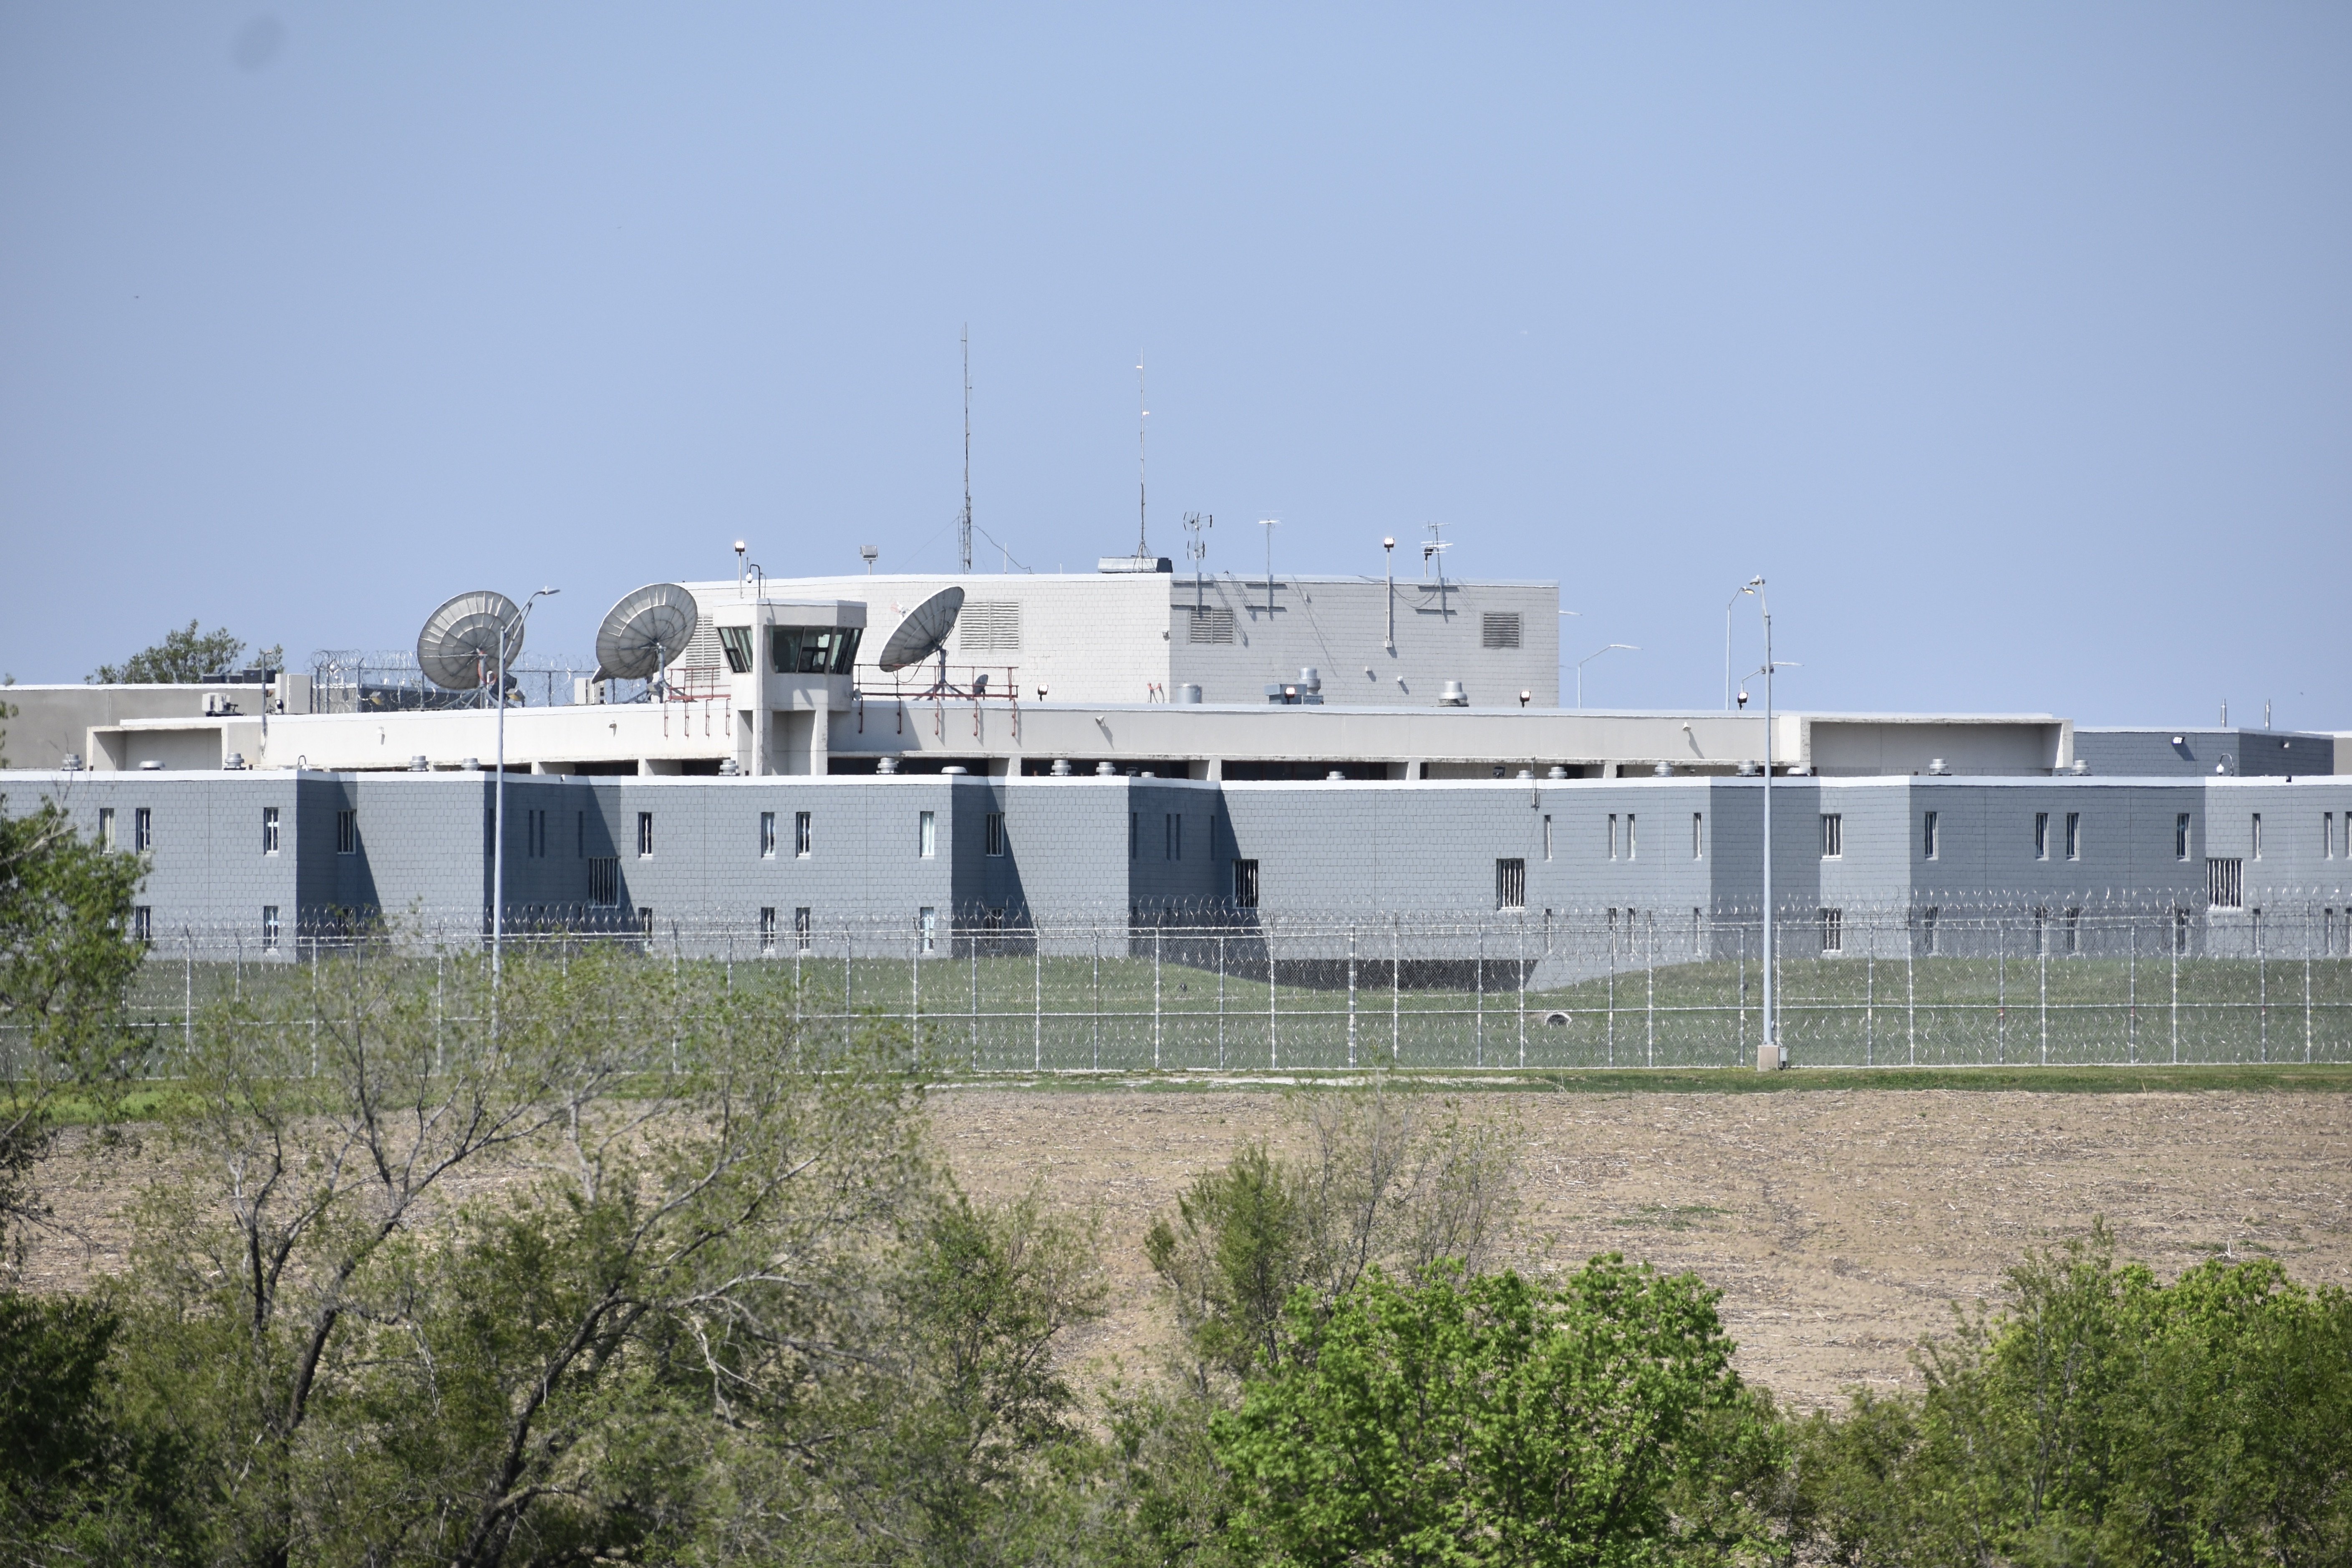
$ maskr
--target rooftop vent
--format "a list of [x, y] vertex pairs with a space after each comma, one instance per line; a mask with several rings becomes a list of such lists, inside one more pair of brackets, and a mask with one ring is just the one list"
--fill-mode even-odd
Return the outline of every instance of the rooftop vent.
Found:
[[2074, 776], [2087, 776], [2091, 771], [2086, 760], [2077, 759], [2072, 763], [2071, 772]]
[[1653, 772], [1654, 776], [1664, 777], [1673, 777], [1673, 767], [1665, 762], [1659, 762], [1654, 765]]
[[1327, 773], [1327, 782], [1344, 782], [1348, 776], [1342, 770], [1333, 769]]
[[408, 763], [408, 771], [421, 773], [431, 771], [429, 761], [425, 754], [419, 753], [412, 756]]
[[223, 771], [246, 771], [247, 764], [241, 752], [232, 750], [223, 761]]
[[968, 774], [969, 770], [965, 766], [950, 764], [941, 768], [941, 774], [949, 776], [963, 776]]
[[1118, 771], [1112, 763], [1107, 760], [1098, 762], [1096, 770], [1097, 776], [1115, 776]]
[[898, 758], [885, 755], [877, 761], [877, 773], [887, 775], [898, 773]]
[[722, 776], [738, 776], [740, 773], [740, 763], [732, 757], [721, 760], [719, 771]]
[[59, 765], [61, 771], [71, 772], [83, 771], [85, 763], [79, 753], [68, 752], [62, 758]]
[[1946, 776], [1948, 772], [1945, 759], [1938, 757], [1930, 760], [1927, 769], [1929, 774], [1935, 776]]
[[1459, 679], [1448, 679], [1444, 682], [1437, 700], [1440, 706], [1467, 707], [1468, 698]]
[[1567, 769], [1562, 765], [1554, 764], [1549, 769], [1547, 774], [1548, 778], [1554, 780], [1565, 780], [1568, 776]]
[[1176, 688], [1175, 700], [1181, 704], [1200, 704], [1203, 701], [1202, 686], [1198, 683], [1180, 683]]
[[464, 759], [461, 765], [464, 771], [474, 772], [481, 771], [481, 764], [478, 758], [469, 756]]
[[139, 765], [139, 771], [163, 771], [165, 764], [159, 759], [148, 759], [142, 761]]
[[1056, 758], [1053, 763], [1049, 771], [1051, 776], [1061, 777], [1070, 776], [1073, 771], [1068, 759]]
[[1171, 574], [1173, 569], [1171, 558], [1145, 555], [1098, 557], [1098, 573], [1118, 574]]
[[1759, 771], [1758, 764], [1752, 760], [1743, 760], [1737, 764], [1737, 775], [1742, 777], [1756, 777]]

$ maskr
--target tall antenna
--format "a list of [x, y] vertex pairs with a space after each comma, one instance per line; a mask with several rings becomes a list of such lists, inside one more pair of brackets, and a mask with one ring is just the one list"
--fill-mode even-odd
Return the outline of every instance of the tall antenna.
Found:
[[1196, 512], [1184, 515], [1182, 526], [1191, 537], [1186, 545], [1186, 555], [1195, 563], [1196, 588], [1196, 616], [1202, 614], [1204, 606], [1203, 587], [1201, 566], [1207, 550], [1204, 531], [1213, 526], [1213, 515]]
[[1139, 351], [1138, 374], [1139, 378], [1139, 542], [1137, 555], [1139, 560], [1149, 557], [1148, 536], [1148, 474], [1145, 423], [1147, 419], [1145, 369], [1142, 352]]
[[964, 420], [964, 502], [960, 522], [960, 550], [961, 573], [968, 574], [972, 571], [972, 511], [970, 483], [971, 384], [970, 378], [969, 350], [969, 331], [967, 322], [961, 337], [963, 365]]

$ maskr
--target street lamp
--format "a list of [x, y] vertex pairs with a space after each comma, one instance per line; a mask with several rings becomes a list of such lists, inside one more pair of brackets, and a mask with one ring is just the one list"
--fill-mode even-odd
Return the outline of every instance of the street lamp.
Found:
[[1639, 651], [1638, 645], [1609, 644], [1577, 662], [1576, 673], [1577, 707], [1581, 710], [1581, 675], [1584, 665], [1612, 650], [1622, 649], [1630, 651]]
[[1777, 1070], [1781, 1065], [1781, 1054], [1778, 1039], [1774, 979], [1774, 917], [1771, 839], [1773, 678], [1776, 668], [1771, 650], [1771, 623], [1763, 576], [1758, 575], [1740, 590], [1741, 594], [1754, 594], [1759, 601], [1766, 660], [1759, 672], [1765, 678], [1764, 727], [1765, 731], [1762, 823], [1762, 1028], [1757, 1066], [1759, 1070]]
[[1384, 536], [1382, 540], [1387, 601], [1387, 631], [1384, 650], [1393, 656], [1396, 651], [1394, 637], [1394, 602], [1392, 555], [1395, 542], [1392, 536]]
[[1751, 592], [1752, 584], [1744, 584], [1727, 603], [1726, 613], [1725, 674], [1725, 711], [1732, 711], [1731, 670], [1731, 615], [1738, 598]]
[[510, 634], [501, 626], [499, 648], [497, 693], [499, 704], [496, 751], [497, 780], [495, 785], [493, 904], [493, 974], [495, 982], [501, 970], [503, 923], [504, 798], [504, 721], [506, 710], [506, 669], [509, 647], [520, 646], [530, 613], [540, 597], [556, 595], [561, 590], [546, 586], [528, 597]]

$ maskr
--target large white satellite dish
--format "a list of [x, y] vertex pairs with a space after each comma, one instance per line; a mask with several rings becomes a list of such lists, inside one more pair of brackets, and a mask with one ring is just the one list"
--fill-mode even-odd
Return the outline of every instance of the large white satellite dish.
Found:
[[930, 595], [909, 611], [888, 637], [876, 660], [882, 671], [893, 672], [918, 663], [941, 649], [951, 632], [964, 599], [964, 590], [951, 585]]
[[698, 607], [691, 593], [681, 584], [663, 583], [642, 587], [623, 597], [608, 613], [598, 630], [595, 647], [599, 668], [593, 679], [650, 679], [684, 654], [698, 626]]
[[506, 639], [505, 658], [509, 666], [522, 646], [521, 611], [509, 597], [491, 590], [477, 590], [451, 598], [430, 616], [418, 637], [417, 654], [420, 669], [436, 685], [448, 690], [472, 690], [488, 684], [499, 663], [502, 631]]

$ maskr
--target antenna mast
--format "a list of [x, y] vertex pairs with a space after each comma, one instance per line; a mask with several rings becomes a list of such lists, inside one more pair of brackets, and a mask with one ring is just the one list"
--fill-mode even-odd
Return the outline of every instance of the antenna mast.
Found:
[[1137, 556], [1139, 561], [1150, 555], [1148, 545], [1148, 478], [1146, 436], [1147, 405], [1144, 357], [1140, 350], [1137, 367], [1139, 378], [1139, 542]]
[[970, 378], [969, 355], [969, 331], [967, 322], [961, 337], [963, 367], [964, 419], [964, 501], [960, 521], [960, 550], [961, 573], [968, 574], [972, 571], [972, 512], [970, 482], [971, 384]]

